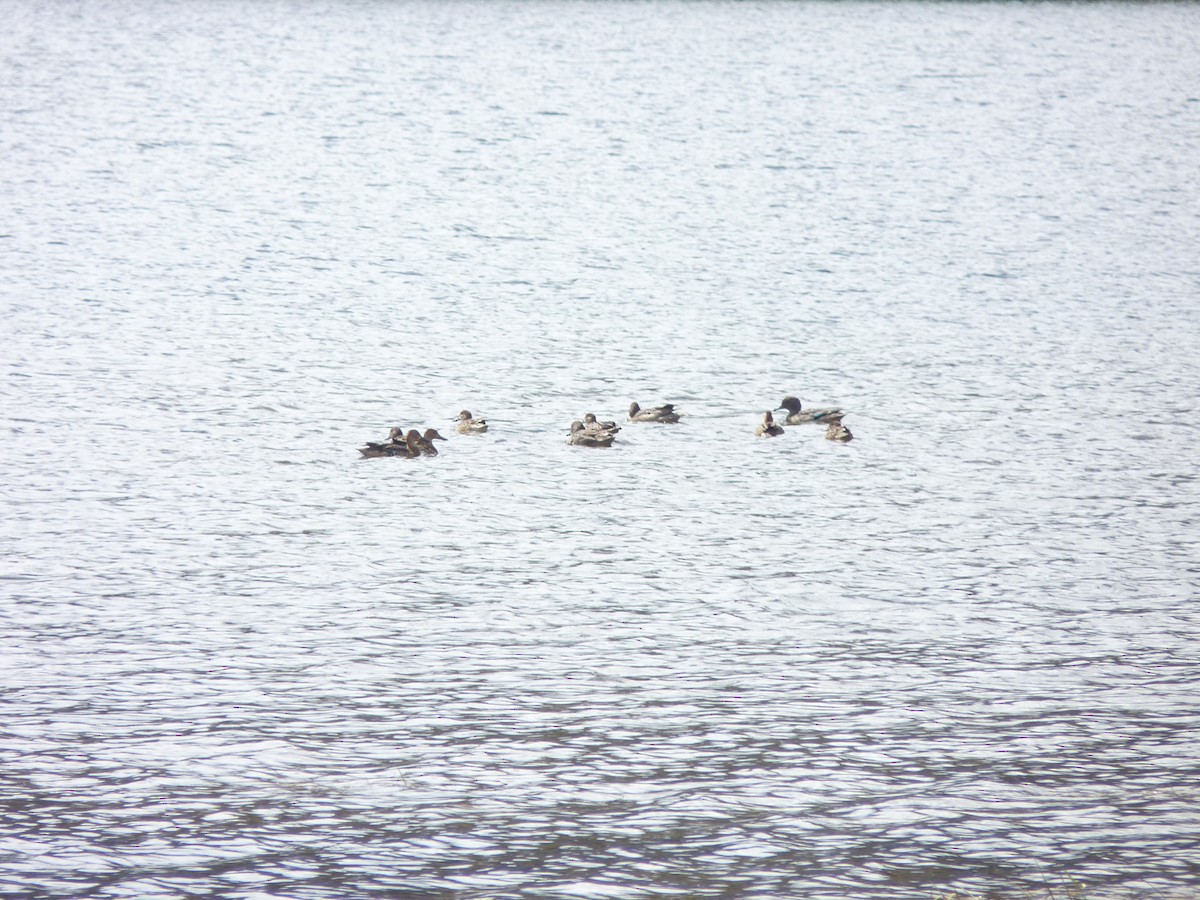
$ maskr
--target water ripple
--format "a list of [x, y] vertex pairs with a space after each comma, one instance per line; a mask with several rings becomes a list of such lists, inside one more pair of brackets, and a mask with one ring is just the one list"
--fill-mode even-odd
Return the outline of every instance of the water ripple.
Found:
[[[60, 5], [14, 9], [2, 68], [11, 98], [1, 181], [0, 287], [5, 295], [3, 552], [0, 891], [21, 897], [800, 897], [1063, 896], [1084, 882], [1095, 897], [1192, 897], [1198, 876], [1197, 582], [1195, 240], [1194, 6], [964, 6], [476, 5], [471, 13], [427, 3], [326, 8], [208, 6], [110, 4], [102, 17]], [[755, 441], [762, 412], [796, 391], [808, 405], [841, 404], [856, 440], [834, 445], [814, 426]], [[679, 426], [625, 425], [609, 451], [566, 446], [567, 424], [587, 411], [622, 420], [630, 402], [678, 404]], [[397, 424], [451, 433], [436, 459], [360, 459], [355, 449]], [[493, 423], [478, 439], [452, 435], [452, 418], [464, 405]]]

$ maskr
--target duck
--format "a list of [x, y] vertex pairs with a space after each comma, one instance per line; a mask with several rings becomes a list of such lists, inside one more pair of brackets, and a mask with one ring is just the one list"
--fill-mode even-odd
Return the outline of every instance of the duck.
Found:
[[404, 456], [408, 455], [404, 429], [398, 426], [393, 426], [389, 432], [388, 439], [383, 442], [368, 442], [365, 447], [360, 448], [360, 452], [364, 458], [376, 458], [388, 456]]
[[614, 432], [602, 431], [589, 431], [581, 420], [576, 420], [571, 423], [568, 444], [578, 446], [603, 447], [611, 446], [615, 437]]
[[585, 429], [591, 432], [609, 433], [614, 434], [621, 430], [615, 421], [598, 421], [594, 413], [589, 412], [584, 415], [582, 423]]
[[679, 413], [674, 412], [674, 404], [666, 404], [662, 406], [644, 409], [643, 410], [636, 401], [630, 404], [629, 413], [629, 420], [636, 422], [651, 422], [669, 424], [679, 423], [681, 417]]
[[852, 440], [853, 436], [848, 427], [838, 422], [831, 422], [826, 429], [825, 438], [829, 440], [841, 442], [848, 442]]
[[768, 436], [772, 437], [784, 434], [784, 428], [776, 423], [771, 411], [764, 412], [763, 422], [757, 426], [754, 432], [756, 436]]
[[783, 422], [788, 425], [793, 425], [811, 423], [819, 423], [840, 422], [845, 413], [839, 408], [823, 408], [803, 410], [799, 399], [793, 396], [786, 396], [776, 411], [786, 410], [788, 414]]
[[473, 418], [469, 410], [464, 409], [459, 413], [455, 431], [461, 434], [481, 434], [488, 432], [488, 426], [485, 419], [477, 419]]
[[445, 440], [445, 437], [441, 435], [435, 428], [427, 428], [423, 435], [418, 435], [418, 444], [420, 451], [426, 455], [435, 456], [439, 453], [433, 443], [434, 440]]
[[420, 433], [413, 429], [407, 432], [403, 441], [384, 443], [373, 443], [359, 450], [365, 458], [391, 457], [414, 458], [421, 455], [422, 450]]

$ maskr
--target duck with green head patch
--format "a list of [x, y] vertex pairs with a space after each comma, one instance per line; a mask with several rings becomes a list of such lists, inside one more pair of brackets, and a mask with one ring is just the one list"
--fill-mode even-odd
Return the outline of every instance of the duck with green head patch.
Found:
[[782, 400], [780, 405], [776, 411], [785, 411], [789, 414], [785, 417], [784, 424], [791, 425], [814, 423], [826, 424], [840, 421], [844, 414], [840, 408], [821, 408], [804, 410], [800, 400], [794, 396], [787, 396]]

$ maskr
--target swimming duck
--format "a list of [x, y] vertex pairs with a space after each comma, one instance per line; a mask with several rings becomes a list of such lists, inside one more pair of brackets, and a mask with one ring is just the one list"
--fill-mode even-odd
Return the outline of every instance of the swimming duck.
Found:
[[612, 444], [615, 436], [613, 432], [603, 431], [589, 431], [580, 420], [576, 420], [571, 423], [568, 444], [580, 446], [601, 447], [606, 447]]
[[629, 413], [629, 420], [637, 422], [651, 422], [671, 424], [679, 422], [681, 416], [673, 411], [674, 405], [668, 404], [658, 407], [642, 409], [636, 401], [630, 404]]
[[435, 428], [427, 428], [423, 435], [418, 435], [418, 444], [420, 451], [426, 455], [435, 456], [439, 454], [433, 443], [434, 440], [445, 440], [445, 437], [441, 435]]
[[414, 458], [420, 455], [422, 451], [420, 434], [414, 429], [409, 431], [403, 441], [384, 443], [370, 443], [366, 448], [360, 448], [360, 453], [367, 458], [391, 457]]
[[360, 452], [364, 458], [376, 458], [388, 456], [408, 456], [408, 450], [405, 440], [404, 430], [398, 426], [393, 426], [389, 432], [388, 439], [383, 442], [367, 442], [366, 447], [360, 448]]
[[800, 400], [793, 396], [787, 396], [782, 401], [777, 411], [786, 410], [788, 414], [783, 422], [788, 425], [794, 425], [798, 424], [839, 422], [844, 415], [843, 411], [839, 408], [826, 408], [810, 409], [802, 411]]
[[474, 419], [471, 415], [470, 411], [463, 409], [459, 414], [456, 427], [456, 431], [461, 434], [481, 434], [488, 432], [488, 426], [486, 420], [482, 419]]
[[763, 422], [757, 426], [754, 432], [756, 436], [778, 436], [784, 434], [784, 428], [775, 423], [772, 413], [768, 411], [764, 413]]
[[596, 417], [593, 413], [589, 412], [583, 418], [583, 427], [590, 432], [594, 432], [615, 434], [621, 430], [615, 421], [598, 421]]
[[825, 438], [829, 440], [844, 442], [848, 442], [853, 439], [853, 435], [847, 427], [839, 422], [831, 422], [826, 429]]

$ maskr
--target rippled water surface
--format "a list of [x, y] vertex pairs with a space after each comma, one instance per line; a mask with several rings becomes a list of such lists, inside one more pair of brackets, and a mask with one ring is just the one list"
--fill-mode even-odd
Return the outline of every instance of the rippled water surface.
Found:
[[[1061, 896], [1085, 883], [1090, 897], [1189, 898], [1200, 892], [1200, 513], [1197, 405], [1200, 381], [1200, 5], [385, 2], [15, 3], [0, 33], [0, 415], [5, 427], [0, 527], [0, 894], [24, 897], [889, 898]], [[836, 445], [815, 425], [756, 440], [753, 426], [786, 394], [845, 409], [855, 441]], [[566, 446], [567, 425], [587, 411], [623, 420], [630, 401], [677, 404], [679, 426], [626, 424], [608, 451]], [[394, 426], [436, 426], [450, 436], [434, 459], [360, 459], [356, 449]], [[463, 406], [492, 422], [487, 436], [455, 436], [451, 420]]]

